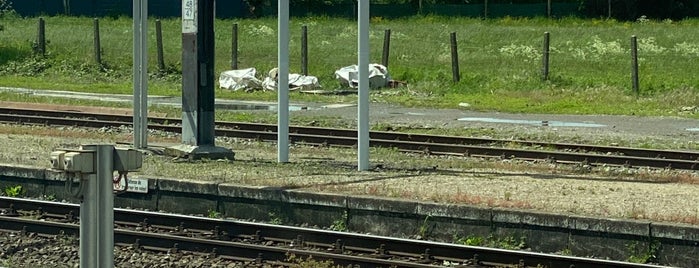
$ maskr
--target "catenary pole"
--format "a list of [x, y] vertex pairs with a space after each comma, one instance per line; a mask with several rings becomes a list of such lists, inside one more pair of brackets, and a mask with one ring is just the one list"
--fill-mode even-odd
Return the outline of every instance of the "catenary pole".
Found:
[[358, 77], [359, 82], [358, 97], [358, 171], [365, 171], [369, 169], [369, 79], [368, 75], [369, 71], [369, 7], [370, 3], [369, 0], [359, 0], [358, 25]]
[[278, 128], [277, 132], [278, 136], [278, 163], [284, 163], [289, 162], [289, 140], [288, 136], [289, 132], [289, 85], [288, 81], [289, 65], [289, 0], [279, 0], [278, 9], [278, 70], [277, 74], [278, 80]]
[[148, 77], [147, 70], [147, 20], [148, 16], [147, 11], [147, 0], [133, 0], [133, 93], [133, 104], [134, 148], [147, 148], [147, 109], [148, 105], [147, 100], [148, 93], [147, 82]]

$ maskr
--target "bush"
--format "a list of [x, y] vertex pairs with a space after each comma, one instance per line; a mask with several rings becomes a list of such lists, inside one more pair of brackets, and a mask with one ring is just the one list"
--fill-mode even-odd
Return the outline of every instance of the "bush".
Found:
[[[619, 20], [628, 20], [632, 21], [644, 16], [651, 19], [666, 19], [679, 20], [699, 15], [699, 5], [696, 0], [676, 0], [672, 1], [662, 0], [611, 0], [612, 17]], [[595, 17], [600, 16], [604, 17], [608, 15], [609, 11], [609, 0], [587, 0], [584, 5], [587, 14]]]

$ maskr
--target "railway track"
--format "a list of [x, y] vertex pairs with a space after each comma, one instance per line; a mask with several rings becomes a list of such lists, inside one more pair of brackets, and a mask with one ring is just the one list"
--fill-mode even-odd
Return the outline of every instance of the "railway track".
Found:
[[[289, 254], [303, 258], [311, 257], [315, 260], [330, 260], [336, 265], [360, 267], [443, 267], [447, 265], [453, 267], [663, 267], [649, 264], [640, 264], [518, 251], [506, 250], [376, 236], [266, 224], [119, 209], [115, 209], [115, 244], [166, 252], [186, 251], [203, 253], [260, 266], [267, 264], [286, 266]], [[0, 229], [21, 234], [34, 233], [44, 235], [78, 235], [79, 205], [5, 197], [0, 197]]]
[[[634, 167], [642, 166], [647, 167], [692, 170], [699, 170], [699, 152], [663, 150], [561, 143], [552, 143], [531, 141], [477, 138], [373, 131], [370, 134], [370, 146], [393, 147], [405, 152], [482, 157], [496, 157], [504, 159], [521, 159], [544, 160], [567, 163], [583, 163], [593, 165], [616, 165]], [[117, 127], [125, 125], [132, 125], [132, 116], [29, 109], [0, 108], [0, 121], [4, 122], [91, 127]], [[319, 145], [352, 147], [357, 143], [356, 130], [312, 127], [291, 126], [289, 137], [291, 142]], [[216, 122], [216, 136], [247, 138], [269, 141], [277, 141], [276, 125], [233, 122]], [[175, 118], [150, 117], [148, 128], [157, 130], [181, 133], [181, 119]]]

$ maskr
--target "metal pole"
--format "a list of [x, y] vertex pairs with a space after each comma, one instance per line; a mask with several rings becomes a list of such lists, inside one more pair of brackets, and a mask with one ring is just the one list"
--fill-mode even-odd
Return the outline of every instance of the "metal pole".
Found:
[[96, 64], [97, 64], [101, 66], [102, 65], [101, 56], [100, 32], [99, 25], [99, 20], [98, 18], [94, 18], [93, 22], [94, 36], [94, 56]]
[[552, 2], [553, 1], [549, 0], [547, 2], [547, 17], [549, 17], [550, 18], [552, 14]]
[[234, 70], [238, 69], [238, 25], [236, 22], [234, 25], [233, 23], [232, 34], [232, 38], [231, 43], [232, 41], [231, 60], [231, 68]]
[[543, 50], [542, 61], [542, 80], [547, 81], [549, 77], [549, 67], [550, 45], [550, 33], [545, 31], [544, 36]]
[[99, 192], [97, 179], [97, 175], [90, 174], [88, 175], [84, 175], [80, 178], [81, 182], [84, 186], [84, 194], [83, 194], [80, 206], [80, 234], [79, 245], [80, 249], [79, 254], [80, 264], [80, 268], [93, 268], [100, 267], [98, 264], [98, 255], [99, 239], [97, 226], [99, 219], [98, 192]]
[[133, 115], [134, 135], [134, 148], [147, 148], [147, 97], [148, 93], [147, 82], [148, 77], [147, 70], [147, 0], [133, 0], [133, 88], [133, 93], [134, 111]]
[[308, 75], [308, 51], [307, 30], [307, 26], [303, 24], [302, 28], [301, 43], [301, 65], [302, 74], [304, 75]]
[[358, 170], [365, 171], [369, 169], [369, 147], [370, 143], [369, 130], [369, 57], [370, 53], [369, 46], [369, 22], [370, 4], [369, 0], [359, 0], [358, 29], [358, 78], [359, 82], [358, 97]]
[[278, 128], [277, 132], [278, 138], [278, 162], [281, 163], [289, 162], [289, 110], [289, 85], [288, 81], [289, 69], [289, 0], [279, 0], [278, 11], [278, 87]]
[[385, 31], [383, 47], [382, 60], [382, 65], [388, 68], [389, 57], [390, 47], [390, 41], [391, 31], [390, 29], [386, 29]]
[[612, 0], [608, 0], [608, 19], [611, 19], [612, 15]]
[[158, 18], [155, 23], [156, 29], [156, 42], [157, 54], [158, 68], [160, 72], [164, 72], [165, 70], [164, 55], [163, 46], [162, 27], [161, 22]]
[[451, 49], [452, 63], [452, 67], [453, 81], [455, 82], [459, 82], [460, 80], [460, 72], [459, 67], [458, 50], [457, 45], [456, 32], [452, 32], [450, 35]]
[[114, 216], [113, 211], [114, 207], [113, 184], [113, 165], [114, 161], [113, 158], [115, 150], [113, 145], [95, 145], [94, 149], [96, 152], [96, 162], [98, 201], [98, 214], [97, 222], [99, 267], [114, 267]]
[[634, 34], [631, 38], [631, 45], [632, 67], [632, 87], [633, 91], [637, 96], [639, 93], [639, 73], [638, 64], [637, 43], [637, 38]]

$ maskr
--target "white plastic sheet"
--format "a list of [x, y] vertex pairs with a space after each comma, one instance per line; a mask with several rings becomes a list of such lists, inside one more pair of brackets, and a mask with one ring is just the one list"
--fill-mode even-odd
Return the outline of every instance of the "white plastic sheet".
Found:
[[246, 91], [251, 91], [264, 88], [262, 86], [262, 81], [261, 81], [255, 77], [256, 73], [256, 68], [248, 68], [247, 69], [231, 70], [225, 71], [220, 74], [219, 80], [220, 88], [223, 88], [236, 91], [242, 89]]
[[[389, 81], [391, 80], [390, 76], [386, 67], [382, 65], [378, 64], [369, 64], [369, 84], [370, 88], [378, 88], [387, 86]], [[344, 87], [358, 88], [358, 65], [350, 65], [352, 66], [347, 66], [335, 71], [335, 77]]]
[[[277, 68], [274, 68], [268, 72], [268, 75], [261, 81], [256, 78], [256, 68], [250, 68], [246, 69], [223, 71], [219, 78], [219, 83], [221, 88], [225, 88], [231, 90], [239, 90], [243, 89], [247, 92], [262, 89], [276, 91], [277, 89]], [[321, 87], [316, 76], [305, 76], [298, 74], [289, 74], [289, 90], [310, 90]]]

